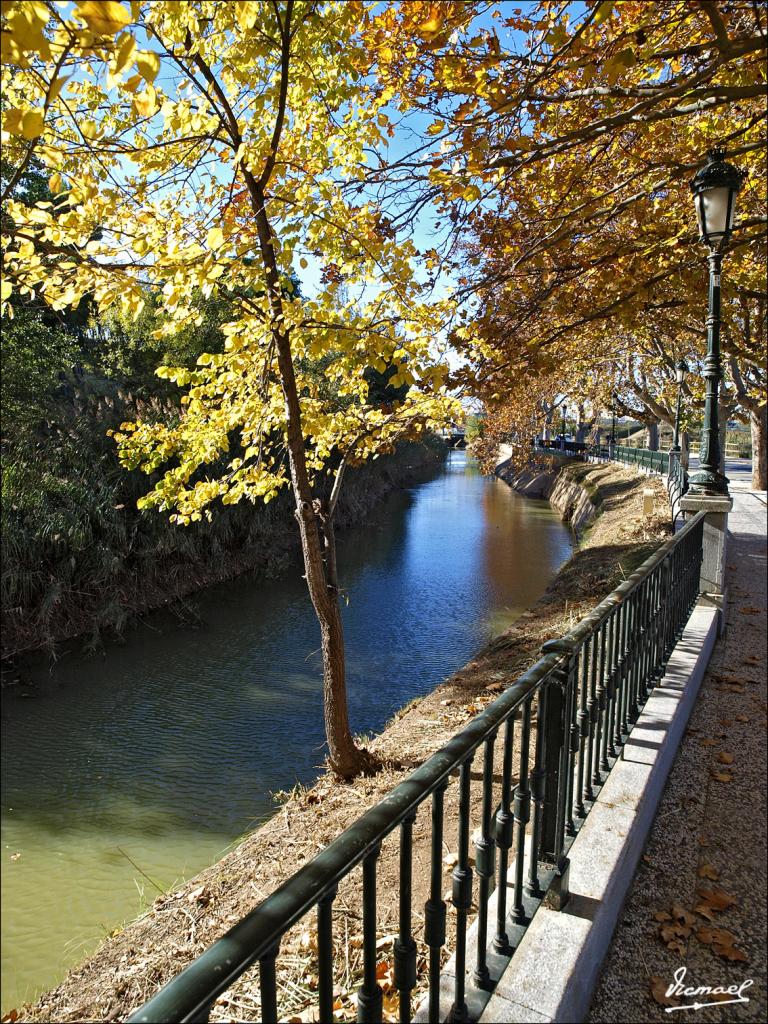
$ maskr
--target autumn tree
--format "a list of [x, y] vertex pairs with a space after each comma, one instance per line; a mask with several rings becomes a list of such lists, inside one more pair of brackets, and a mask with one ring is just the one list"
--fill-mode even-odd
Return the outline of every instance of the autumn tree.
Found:
[[[82, 2], [69, 9], [38, 1], [3, 4], [3, 134], [15, 167], [23, 169], [34, 156], [48, 168], [51, 191], [68, 195], [68, 212], [57, 218], [49, 202], [27, 207], [9, 201], [13, 225], [5, 236], [4, 310], [11, 292], [37, 296], [55, 309], [70, 307], [88, 294], [102, 311], [114, 307], [126, 316], [139, 315], [147, 288], [166, 317], [158, 331], [170, 335], [201, 322], [194, 296], [225, 296], [232, 307], [224, 352], [202, 354], [195, 367], [163, 367], [157, 372], [183, 389], [183, 412], [176, 423], [126, 422], [116, 435], [123, 464], [153, 473], [156, 482], [141, 503], [168, 513], [180, 526], [212, 514], [217, 502], [271, 500], [283, 486], [292, 488], [308, 587], [320, 627], [324, 672], [324, 706], [330, 765], [345, 778], [366, 767], [370, 758], [355, 745], [347, 716], [343, 634], [339, 608], [333, 518], [346, 467], [434, 427], [459, 412], [443, 386], [447, 371], [434, 340], [452, 309], [448, 301], [428, 301], [413, 269], [418, 250], [394, 229], [365, 181], [367, 167], [391, 129], [381, 93], [359, 76], [358, 3], [279, 0], [267, 2]], [[392, 402], [369, 402], [369, 367], [386, 374]], [[327, 402], [314, 368], [321, 358], [340, 401]], [[314, 277], [303, 297], [287, 285], [293, 272]], [[226, 470], [213, 472], [225, 456]]]
[[[679, 337], [672, 361], [689, 349], [703, 353], [707, 267], [698, 241], [688, 184], [710, 148], [721, 145], [748, 176], [739, 198], [739, 220], [725, 263], [723, 347], [740, 362], [736, 376], [756, 438], [756, 485], [765, 487], [762, 421], [766, 410], [759, 296], [764, 294], [765, 237], [766, 16], [764, 8], [747, 0], [570, 3], [565, 0], [545, 0], [516, 9], [507, 4], [409, 4], [371, 12], [364, 32], [372, 68], [432, 120], [426, 130], [434, 144], [401, 158], [400, 165], [421, 178], [421, 196], [434, 195], [453, 222], [461, 256], [456, 265], [460, 296], [479, 298], [479, 309], [469, 308], [464, 340], [469, 359], [465, 380], [490, 403], [518, 400], [525, 420], [533, 387], [547, 403], [555, 376], [562, 391], [577, 390], [587, 361], [598, 367], [623, 359], [655, 314], [671, 310], [695, 330]], [[411, 32], [410, 49], [390, 45], [398, 30]], [[651, 365], [645, 379], [651, 380], [664, 361]], [[749, 305], [749, 330], [745, 330], [744, 302]]]

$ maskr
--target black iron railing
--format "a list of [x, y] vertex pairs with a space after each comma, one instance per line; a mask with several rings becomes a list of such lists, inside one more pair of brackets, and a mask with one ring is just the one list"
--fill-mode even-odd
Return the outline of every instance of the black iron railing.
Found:
[[594, 445], [589, 448], [589, 454], [596, 458], [620, 462], [629, 465], [633, 465], [654, 473], [667, 474], [669, 469], [669, 453], [647, 449], [616, 445]]
[[560, 439], [550, 439], [548, 440], [534, 439], [534, 447], [538, 450], [547, 453], [564, 453], [571, 456], [584, 454], [589, 448], [588, 444], [581, 442], [566, 441], [564, 442]]
[[[545, 644], [541, 659], [449, 742], [237, 924], [129, 1018], [131, 1023], [208, 1021], [213, 1002], [258, 962], [262, 1022], [277, 1022], [280, 1013], [276, 964], [283, 936], [309, 912], [317, 913], [317, 998], [319, 1021], [333, 1021], [335, 970], [333, 952], [334, 902], [340, 886], [359, 866], [362, 871], [363, 967], [357, 999], [357, 1021], [382, 1021], [382, 992], [377, 977], [377, 861], [384, 840], [399, 830], [399, 930], [394, 946], [394, 979], [399, 998], [399, 1020], [411, 1021], [416, 990], [424, 990], [428, 1021], [476, 1019], [547, 891], [554, 907], [567, 903], [567, 853], [650, 691], [660, 678], [697, 598], [702, 546], [703, 514], [699, 513], [564, 637]], [[451, 1006], [440, 1004], [441, 961], [447, 937], [447, 905], [442, 892], [447, 790], [458, 788], [457, 858], [452, 877], [454, 976]], [[430, 882], [425, 904], [422, 957], [413, 931], [413, 827], [419, 813], [428, 815], [431, 845]], [[474, 813], [471, 767], [476, 756], [481, 757], [480, 798]], [[466, 939], [474, 897], [477, 908], [476, 938], [471, 945]], [[479, 828], [474, 837], [474, 872], [469, 855], [473, 812]], [[489, 921], [489, 897], [495, 885], [497, 898]]]
[[682, 463], [681, 454], [677, 452], [670, 452], [669, 459], [669, 468], [667, 478], [667, 488], [670, 505], [672, 512], [672, 519], [673, 525], [682, 512], [681, 500], [688, 490], [688, 474]]

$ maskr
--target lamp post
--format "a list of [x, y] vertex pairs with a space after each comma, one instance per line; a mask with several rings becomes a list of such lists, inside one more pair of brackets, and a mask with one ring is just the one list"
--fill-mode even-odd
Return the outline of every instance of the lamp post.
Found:
[[682, 395], [682, 387], [689, 369], [688, 365], [685, 360], [681, 358], [675, 365], [675, 370], [678, 389], [674, 427], [674, 437], [671, 452], [681, 452], [679, 441], [681, 403]]
[[563, 405], [562, 410], [562, 430], [561, 434], [562, 438], [562, 450], [565, 451], [566, 439], [566, 407], [567, 406]]
[[691, 183], [699, 226], [701, 240], [708, 246], [709, 280], [709, 299], [707, 323], [707, 353], [704, 363], [703, 376], [706, 382], [705, 404], [699, 469], [690, 477], [690, 493], [706, 495], [728, 495], [728, 480], [720, 471], [720, 444], [718, 414], [718, 396], [722, 373], [720, 350], [720, 295], [722, 254], [728, 243], [735, 219], [735, 200], [744, 176], [742, 172], [724, 160], [724, 151], [714, 148], [708, 155], [707, 163], [699, 170]]
[[611, 445], [615, 445], [616, 441], [616, 417], [615, 398], [616, 397], [612, 396], [612, 415], [611, 438]]

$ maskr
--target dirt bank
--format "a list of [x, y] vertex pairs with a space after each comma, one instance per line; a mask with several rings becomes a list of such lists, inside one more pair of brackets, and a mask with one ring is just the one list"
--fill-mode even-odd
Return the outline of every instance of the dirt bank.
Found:
[[[594, 503], [601, 513], [583, 536], [580, 548], [562, 569], [537, 605], [428, 696], [405, 707], [370, 745], [386, 766], [376, 776], [341, 785], [324, 773], [312, 788], [291, 793], [272, 819], [216, 863], [173, 892], [159, 896], [146, 914], [106, 941], [88, 961], [71, 971], [62, 984], [19, 1012], [19, 1021], [98, 1021], [123, 1019], [331, 840], [453, 736], [537, 658], [542, 643], [566, 630], [642, 561], [669, 530], [666, 498], [660, 484], [614, 467], [587, 467], [580, 485], [595, 488]], [[312, 1021], [316, 997], [316, 938], [313, 914], [284, 937], [277, 966], [281, 1019]], [[339, 1019], [354, 1019], [353, 995], [361, 974], [360, 900], [361, 886], [359, 869], [341, 884], [335, 905], [336, 975]], [[392, 985], [392, 942], [397, 929], [398, 838], [396, 834], [383, 844], [379, 865], [380, 976], [385, 992], [385, 1019], [393, 1019], [398, 1005]], [[214, 1005], [212, 1021], [259, 1021], [258, 970], [246, 975]], [[414, 827], [413, 926], [417, 939], [423, 932], [423, 907], [429, 883], [429, 814], [421, 811]], [[456, 781], [446, 792], [445, 854], [456, 851]], [[657, 500], [653, 517], [642, 518], [642, 490], [653, 486]], [[425, 947], [419, 942], [419, 986], [425, 980]], [[447, 857], [445, 890], [449, 890], [451, 857]], [[449, 913], [447, 957], [453, 932]]]
[[[212, 523], [202, 522], [186, 527], [171, 527], [158, 512], [140, 514], [123, 504], [110, 509], [109, 515], [124, 517], [120, 543], [111, 537], [103, 523], [94, 525], [95, 539], [86, 546], [87, 550], [70, 554], [66, 545], [46, 562], [38, 551], [39, 563], [34, 565], [35, 577], [50, 575], [51, 589], [34, 597], [6, 602], [6, 588], [3, 592], [1, 659], [3, 686], [14, 682], [24, 670], [19, 656], [45, 647], [53, 651], [64, 640], [97, 648], [103, 637], [119, 636], [133, 617], [168, 605], [185, 617], [188, 609], [182, 600], [212, 585], [249, 573], [261, 578], [275, 578], [284, 571], [290, 559], [299, 557], [293, 498], [287, 489], [268, 505], [243, 503], [219, 509]], [[372, 509], [394, 490], [430, 479], [442, 466], [448, 448], [436, 437], [424, 442], [405, 442], [395, 452], [348, 471], [335, 513], [339, 529], [363, 522]], [[4, 578], [21, 575], [22, 562], [13, 558], [14, 544], [4, 531]], [[92, 549], [104, 555], [100, 560], [91, 557]], [[72, 575], [69, 564], [81, 566]]]

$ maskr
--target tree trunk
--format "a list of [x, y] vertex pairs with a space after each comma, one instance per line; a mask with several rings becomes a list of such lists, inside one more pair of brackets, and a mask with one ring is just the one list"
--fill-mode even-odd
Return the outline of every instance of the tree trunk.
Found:
[[646, 424], [646, 440], [648, 449], [654, 451], [658, 451], [659, 447], [659, 424], [657, 420]]
[[752, 476], [751, 485], [753, 490], [766, 491], [768, 486], [768, 405], [764, 404], [756, 411], [750, 411], [750, 421], [752, 444]]
[[[286, 413], [286, 434], [291, 480], [296, 506], [307, 585], [320, 627], [323, 664], [323, 684], [324, 714], [330, 766], [341, 778], [351, 778], [371, 765], [370, 757], [355, 745], [349, 725], [347, 705], [343, 630], [338, 603], [338, 592], [335, 580], [335, 551], [332, 541], [332, 517], [325, 521], [327, 561], [323, 556], [320, 533], [321, 524], [308, 475], [299, 400], [292, 357], [289, 332], [283, 329], [282, 299], [279, 273], [275, 256], [275, 240], [266, 214], [264, 193], [249, 171], [245, 176], [251, 193], [273, 322], [272, 334], [279, 368]], [[328, 528], [331, 532], [331, 547], [328, 551]]]
[[546, 412], [544, 429], [543, 430], [543, 440], [552, 440], [552, 431], [551, 426], [553, 415], [553, 408], [550, 407]]

